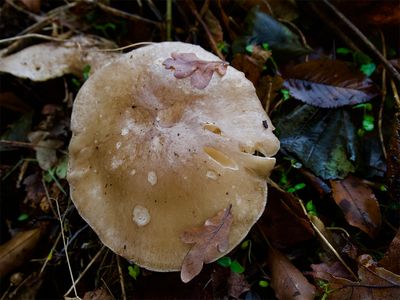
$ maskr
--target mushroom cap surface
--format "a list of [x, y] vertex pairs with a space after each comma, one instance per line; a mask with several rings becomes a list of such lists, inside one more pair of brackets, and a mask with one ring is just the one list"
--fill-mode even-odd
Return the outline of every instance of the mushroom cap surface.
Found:
[[[190, 78], [175, 79], [173, 70], [166, 69], [163, 63], [173, 52], [184, 53], [194, 53], [203, 61], [221, 61], [218, 57], [198, 46], [177, 42], [163, 42], [135, 50], [112, 62], [93, 74], [80, 90], [75, 101], [71, 121], [72, 137], [69, 148], [70, 155], [68, 177], [72, 198], [80, 214], [95, 231], [104, 244], [120, 255], [147, 269], [158, 271], [179, 271], [183, 260], [192, 246], [181, 241], [180, 236], [185, 231], [200, 225], [232, 204], [233, 221], [229, 236], [229, 249], [214, 259], [224, 255], [238, 245], [261, 215], [265, 207], [267, 194], [266, 178], [274, 166], [276, 160], [270, 157], [279, 149], [279, 142], [272, 132], [274, 128], [259, 101], [252, 83], [246, 79], [243, 73], [229, 66], [224, 76], [214, 74], [206, 89], [198, 89], [191, 87]], [[256, 151], [264, 156], [252, 155]]]

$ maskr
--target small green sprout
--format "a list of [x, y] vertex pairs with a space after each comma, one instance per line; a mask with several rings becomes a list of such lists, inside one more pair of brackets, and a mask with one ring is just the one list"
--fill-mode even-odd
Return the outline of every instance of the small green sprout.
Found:
[[285, 89], [281, 89], [280, 92], [281, 92], [283, 101], [285, 101], [289, 99], [290, 99], [290, 94], [289, 90]]
[[264, 280], [260, 280], [258, 283], [259, 286], [263, 288], [266, 288], [270, 285], [268, 281]]
[[306, 203], [306, 209], [309, 215], [316, 216], [317, 216], [316, 206], [314, 204], [312, 200], [311, 200]]
[[374, 130], [374, 116], [367, 114], [365, 114], [363, 118], [363, 122], [362, 122], [364, 130], [369, 132]]
[[91, 66], [89, 65], [85, 65], [83, 69], [83, 80], [86, 81], [89, 77], [90, 72], [91, 68]]
[[306, 184], [304, 183], [297, 183], [299, 184], [295, 184], [294, 186], [288, 188], [287, 191], [289, 193], [293, 193], [306, 187]]
[[233, 273], [242, 273], [246, 270], [245, 269], [237, 260], [233, 260], [233, 262], [230, 257], [223, 257], [219, 259], [218, 258], [217, 262], [220, 266], [228, 268], [229, 267]]
[[133, 279], [137, 280], [137, 279], [140, 274], [140, 270], [139, 266], [135, 264], [136, 265], [129, 265], [128, 267], [128, 271], [129, 277], [130, 275]]
[[245, 49], [247, 53], [248, 52], [250, 55], [252, 53], [254, 49], [254, 45], [250, 44], [251, 45], [247, 45]]
[[27, 220], [29, 219], [29, 215], [25, 213], [24, 213], [20, 215], [19, 214], [18, 221], [22, 222]]

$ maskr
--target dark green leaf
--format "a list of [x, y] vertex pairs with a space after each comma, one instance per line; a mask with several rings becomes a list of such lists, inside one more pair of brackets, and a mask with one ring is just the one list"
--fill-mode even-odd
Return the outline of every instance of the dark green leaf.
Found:
[[274, 55], [302, 55], [310, 53], [312, 49], [301, 44], [299, 37], [295, 34], [287, 27], [270, 16], [262, 12], [257, 8], [250, 10], [246, 18], [246, 28], [247, 28], [245, 36], [238, 39], [233, 43], [233, 52], [243, 52], [247, 45], [263, 45], [268, 44], [268, 48], [274, 52]]
[[[30, 112], [23, 115], [23, 116], [10, 126], [10, 127], [0, 138], [2, 140], [15, 141], [19, 141], [23, 142], [28, 140], [27, 137], [28, 134], [31, 129], [32, 123], [33, 112]], [[13, 150], [14, 148], [10, 146], [4, 145], [0, 145], [0, 151], [4, 151]]]
[[347, 63], [338, 60], [334, 61], [315, 60], [296, 65], [286, 71], [286, 80], [284, 84], [285, 88], [289, 89], [291, 95], [296, 98], [308, 104], [324, 108], [330, 108], [356, 104], [366, 102], [370, 100], [378, 94], [373, 82], [358, 70], [349, 66]]
[[312, 170], [316, 175], [325, 179], [343, 178], [350, 172], [355, 171], [356, 151], [356, 141], [355, 128], [350, 120], [349, 115], [346, 110], [342, 109], [333, 110], [323, 109], [307, 105], [304, 105], [294, 110], [293, 112], [275, 121], [277, 124], [277, 132], [281, 142], [281, 147], [286, 151], [297, 157], [302, 163], [306, 167]]

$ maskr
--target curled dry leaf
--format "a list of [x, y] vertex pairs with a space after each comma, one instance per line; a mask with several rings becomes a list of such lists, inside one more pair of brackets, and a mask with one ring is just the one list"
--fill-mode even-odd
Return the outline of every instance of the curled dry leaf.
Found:
[[0, 59], [0, 72], [9, 73], [17, 77], [29, 79], [35, 81], [45, 81], [54, 78], [60, 77], [66, 74], [73, 74], [77, 76], [82, 76], [83, 68], [87, 65], [91, 65], [91, 74], [93, 72], [120, 55], [119, 53], [107, 52], [100, 52], [99, 49], [110, 48], [117, 48], [113, 42], [98, 37], [85, 35], [77, 35], [64, 42], [52, 42], [35, 45], [26, 48], [18, 52]]
[[268, 261], [271, 271], [271, 284], [278, 299], [298, 299], [305, 300], [309, 299], [311, 300], [315, 298], [315, 287], [311, 285], [302, 273], [291, 263], [289, 259], [280, 252], [274, 249], [270, 248], [268, 256]]
[[4, 277], [6, 274], [22, 265], [27, 258], [31, 255], [33, 250], [39, 242], [41, 235], [41, 229], [39, 228], [29, 230], [27, 231], [18, 233], [10, 240], [4, 244], [0, 246], [0, 278]]
[[191, 78], [191, 83], [192, 87], [199, 89], [203, 89], [207, 87], [212, 78], [215, 71], [221, 76], [225, 75], [228, 65], [228, 63], [224, 61], [207, 61], [201, 60], [193, 53], [178, 53], [174, 52], [170, 54], [172, 58], [166, 59], [163, 63], [166, 69], [174, 69], [174, 75], [177, 79], [181, 79], [189, 77]]
[[333, 61], [315, 60], [297, 65], [287, 70], [285, 76], [286, 80], [284, 86], [289, 89], [292, 96], [308, 104], [319, 107], [326, 108], [330, 108], [356, 104], [366, 102], [377, 96], [377, 92], [373, 82], [357, 69], [350, 67], [347, 63], [337, 60]]
[[195, 227], [183, 233], [180, 239], [185, 243], [194, 244], [185, 257], [182, 264], [181, 275], [181, 279], [184, 283], [188, 282], [200, 273], [204, 263], [209, 263], [215, 258], [220, 256], [228, 249], [229, 243], [229, 235], [233, 217], [231, 212], [232, 204], [229, 207], [219, 212], [213, 217], [205, 221], [204, 225], [200, 227]]
[[360, 229], [366, 233], [371, 237], [375, 237], [379, 230], [381, 223], [381, 216], [379, 204], [372, 190], [359, 179], [353, 176], [348, 176], [346, 179], [338, 181], [331, 181], [333, 196], [334, 200], [343, 212], [348, 223]]

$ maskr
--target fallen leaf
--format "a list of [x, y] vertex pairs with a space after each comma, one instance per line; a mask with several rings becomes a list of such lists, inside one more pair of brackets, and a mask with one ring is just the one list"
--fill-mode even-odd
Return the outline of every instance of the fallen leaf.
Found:
[[4, 277], [6, 274], [22, 265], [29, 257], [39, 241], [41, 236], [41, 229], [39, 228], [34, 229], [18, 233], [10, 240], [4, 244], [0, 246], [0, 278]]
[[314, 277], [325, 280], [329, 283], [329, 299], [336, 300], [344, 300], [342, 299], [355, 300], [361, 299], [364, 300], [374, 300], [378, 299], [393, 300], [398, 300], [400, 297], [400, 276], [393, 273], [383, 268], [375, 266], [376, 264], [369, 255], [362, 255], [359, 259], [359, 266], [358, 273], [359, 281], [355, 282], [342, 277], [338, 277], [331, 273], [326, 269], [323, 271], [317, 267], [315, 272], [312, 273]]
[[343, 178], [350, 172], [355, 172], [355, 163], [357, 156], [357, 148], [356, 131], [355, 127], [351, 121], [349, 113], [343, 109], [339, 109], [333, 110], [323, 109], [308, 105], [302, 105], [291, 112], [280, 117], [274, 119], [277, 129], [276, 131], [281, 143], [281, 148], [293, 155], [307, 168], [311, 169], [315, 174], [323, 179], [332, 179]]
[[228, 278], [228, 295], [236, 299], [239, 299], [242, 294], [250, 290], [250, 285], [246, 280], [244, 275], [243, 274], [239, 274], [235, 272], [230, 271], [230, 274]]
[[400, 113], [396, 113], [393, 119], [392, 124], [392, 129], [390, 141], [390, 145], [388, 149], [387, 162], [387, 174], [386, 174], [388, 189], [388, 193], [390, 197], [392, 203], [396, 205], [400, 205], [400, 163], [399, 165], [400, 157]]
[[174, 69], [174, 75], [177, 79], [181, 79], [185, 78], [190, 77], [192, 87], [199, 89], [203, 89], [207, 87], [212, 78], [214, 72], [218, 73], [221, 76], [225, 75], [229, 63], [222, 61], [207, 61], [201, 60], [193, 53], [175, 53], [171, 53], [171, 58], [166, 59], [163, 63], [166, 69]]
[[379, 265], [392, 272], [398, 274], [400, 274], [400, 228], [389, 246], [387, 251], [384, 256], [379, 262]]
[[372, 81], [357, 69], [349, 66], [346, 62], [337, 60], [333, 61], [325, 60], [315, 60], [296, 65], [285, 72], [285, 76], [286, 80], [284, 85], [290, 92], [293, 97], [306, 103], [315, 106], [325, 108], [331, 108], [357, 104], [369, 101], [373, 98], [378, 95], [377, 91]]
[[28, 176], [24, 179], [23, 184], [25, 186], [26, 198], [27, 200], [31, 201], [37, 205], [46, 194], [43, 186], [41, 173], [35, 172], [37, 173], [32, 174]]
[[[272, 186], [269, 186], [269, 195], [265, 211], [258, 222], [260, 230], [267, 236], [272, 245], [279, 248], [292, 247], [300, 243], [314, 238], [314, 232], [307, 217], [304, 213], [297, 199], [292, 194], [278, 190]], [[292, 233], [289, 235], [286, 233], [288, 232]]]
[[381, 224], [381, 216], [379, 204], [372, 190], [359, 179], [353, 176], [348, 176], [346, 179], [338, 181], [331, 181], [332, 193], [334, 200], [343, 212], [348, 223], [360, 229], [373, 238], [377, 235]]
[[294, 56], [308, 54], [312, 49], [307, 46], [302, 45], [298, 36], [292, 32], [289, 28], [269, 15], [262, 12], [256, 7], [251, 9], [246, 17], [246, 34], [242, 37], [234, 41], [232, 47], [234, 53], [243, 52], [247, 45], [257, 45], [268, 44], [269, 49], [271, 49], [275, 57], [279, 55], [287, 57], [288, 56]]
[[353, 277], [343, 265], [343, 264], [338, 261], [335, 261], [335, 262], [328, 264], [329, 263], [311, 264], [312, 272], [309, 273], [315, 278], [323, 279], [324, 280], [329, 281], [333, 279], [331, 278], [339, 278], [337, 277], [344, 278], [350, 280], [354, 279]]
[[57, 161], [56, 149], [57, 149], [63, 145], [63, 142], [55, 139], [49, 138], [50, 134], [49, 132], [41, 131], [37, 131], [29, 133], [28, 137], [31, 142], [35, 145], [34, 148], [36, 152], [36, 158], [40, 166], [43, 170], [47, 170], [51, 168]]
[[0, 72], [9, 73], [17, 77], [29, 79], [35, 81], [45, 81], [49, 79], [60, 77], [66, 74], [73, 74], [81, 78], [85, 66], [90, 64], [92, 73], [111, 60], [122, 55], [114, 52], [103, 52], [95, 50], [106, 48], [116, 48], [116, 45], [112, 42], [98, 37], [86, 35], [77, 35], [64, 42], [52, 42], [35, 45], [26, 48], [18, 52], [0, 59]]
[[276, 297], [279, 299], [300, 299], [305, 300], [310, 299], [314, 299], [316, 290], [314, 286], [310, 284], [303, 274], [291, 263], [289, 259], [277, 250], [270, 248], [268, 255], [268, 261], [271, 272], [271, 285], [275, 292]]
[[210, 263], [228, 249], [229, 243], [228, 239], [233, 217], [231, 211], [232, 206], [230, 205], [229, 207], [219, 212], [213, 217], [205, 221], [204, 225], [200, 227], [196, 227], [184, 232], [181, 236], [181, 240], [185, 243], [194, 244], [185, 257], [182, 264], [181, 275], [181, 279], [184, 283], [188, 282], [200, 273], [204, 263]]
[[102, 288], [87, 292], [84, 295], [83, 300], [113, 300], [114, 298], [109, 293], [109, 292]]
[[41, 0], [20, 0], [28, 9], [29, 10], [35, 13], [39, 13], [40, 11], [41, 4]]

